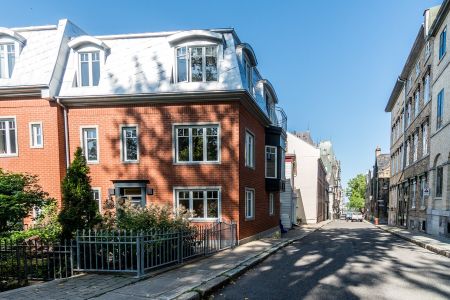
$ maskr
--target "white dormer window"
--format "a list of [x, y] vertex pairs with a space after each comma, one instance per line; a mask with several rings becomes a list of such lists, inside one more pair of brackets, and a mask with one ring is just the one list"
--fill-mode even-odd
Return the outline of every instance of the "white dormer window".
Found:
[[214, 46], [202, 46], [182, 47], [176, 48], [176, 82], [184, 82], [188, 81], [193, 82], [201, 82], [218, 81], [218, 75], [217, 60], [218, 54], [218, 48], [215, 44]]
[[79, 52], [79, 70], [80, 82], [81, 86], [98, 86], [100, 77], [100, 51], [95, 51], [91, 52]]
[[0, 78], [10, 78], [12, 74], [14, 68], [16, 56], [15, 44], [13, 43], [7, 43], [5, 44], [0, 44]]
[[253, 80], [252, 76], [253, 70], [248, 58], [246, 56], [244, 60], [244, 65], [245, 73], [247, 81], [247, 88], [249, 92], [253, 94]]

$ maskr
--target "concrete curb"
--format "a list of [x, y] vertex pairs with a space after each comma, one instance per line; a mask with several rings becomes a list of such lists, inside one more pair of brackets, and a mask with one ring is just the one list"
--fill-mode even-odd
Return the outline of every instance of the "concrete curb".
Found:
[[442, 249], [431, 244], [428, 244], [424, 242], [418, 240], [404, 235], [400, 233], [394, 231], [387, 228], [381, 227], [377, 225], [373, 225], [372, 223], [368, 222], [377, 228], [384, 231], [396, 236], [400, 238], [415, 244], [425, 249], [440, 255], [450, 258], [450, 251], [448, 250]]
[[197, 286], [172, 299], [175, 300], [195, 300], [202, 299], [209, 294], [218, 288], [225, 285], [230, 281], [237, 278], [241, 275], [279, 250], [297, 241], [301, 240], [320, 229], [331, 222], [333, 220], [327, 220], [317, 228], [313, 228], [312, 230], [294, 238], [289, 239], [280, 242], [267, 250], [263, 251], [256, 255], [225, 271], [214, 278], [204, 282]]

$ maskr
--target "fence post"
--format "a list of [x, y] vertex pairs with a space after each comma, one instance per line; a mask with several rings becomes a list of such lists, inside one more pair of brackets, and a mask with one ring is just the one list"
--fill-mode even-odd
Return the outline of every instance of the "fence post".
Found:
[[140, 234], [138, 231], [136, 234], [136, 253], [137, 257], [136, 259], [137, 273], [137, 277], [140, 277], [141, 275], [141, 251]]
[[78, 270], [82, 269], [80, 267], [80, 251], [79, 234], [79, 230], [77, 230], [76, 235], [76, 243], [77, 251], [76, 249], [77, 254], [76, 252], [77, 258], [77, 268]]
[[222, 248], [222, 222], [219, 222], [219, 250], [223, 249]]
[[183, 231], [184, 230], [180, 229], [178, 231], [178, 262], [181, 264], [183, 261], [183, 246], [184, 248], [183, 241]]
[[73, 276], [73, 267], [74, 269], [73, 262], [73, 240], [71, 240], [69, 241], [70, 253], [70, 261], [69, 259], [70, 265], [70, 275]]

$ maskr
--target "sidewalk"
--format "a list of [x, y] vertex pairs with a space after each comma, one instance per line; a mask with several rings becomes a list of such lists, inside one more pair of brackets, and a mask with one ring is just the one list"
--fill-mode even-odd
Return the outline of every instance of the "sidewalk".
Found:
[[101, 275], [91, 274], [79, 276], [64, 280], [57, 280], [37, 285], [0, 293], [0, 299], [40, 299], [146, 299], [199, 299], [213, 289], [225, 284], [260, 262], [281, 248], [295, 241], [303, 238], [330, 222], [326, 221], [318, 224], [301, 226], [290, 231], [281, 238], [267, 238], [253, 241], [235, 248], [223, 251], [209, 257], [188, 263], [162, 273], [149, 274], [146, 278], [136, 278], [125, 276]]
[[450, 239], [448, 238], [429, 235], [425, 233], [411, 231], [403, 228], [396, 227], [384, 225], [373, 225], [383, 230], [415, 244], [426, 249], [436, 253], [450, 258]]

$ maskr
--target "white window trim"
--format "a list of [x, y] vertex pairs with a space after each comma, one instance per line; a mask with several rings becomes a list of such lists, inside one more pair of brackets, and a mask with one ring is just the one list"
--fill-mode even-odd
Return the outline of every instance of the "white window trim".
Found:
[[[254, 188], [247, 188], [246, 186], [245, 191], [245, 198], [244, 196], [245, 204], [245, 220], [254, 220], [255, 218], [255, 203], [256, 193]], [[248, 191], [252, 191], [253, 193], [252, 210], [251, 209], [252, 215], [250, 215], [252, 216], [248, 215], [247, 196], [247, 193]]]
[[[139, 126], [136, 124], [122, 124], [119, 126], [120, 132], [119, 131], [120, 139], [120, 158], [122, 163], [127, 164], [135, 164], [139, 163], [140, 157], [140, 145], [139, 130]], [[125, 127], [136, 127], [137, 144], [137, 159], [135, 160], [127, 160], [125, 156], [124, 142], [123, 129], [123, 128], [127, 128]]]
[[[173, 209], [174, 213], [178, 213], [178, 200], [177, 195], [178, 191], [190, 191], [188, 192], [197, 191], [218, 191], [218, 217], [216, 218], [190, 218], [188, 219], [194, 222], [206, 222], [221, 221], [222, 219], [222, 187], [220, 186], [175, 186], [177, 187], [173, 187]], [[190, 205], [191, 203], [191, 196], [190, 198]], [[206, 205], [205, 208], [206, 210]]]
[[[247, 88], [251, 95], [254, 95], [253, 82], [253, 67], [250, 62], [250, 60], [247, 54], [245, 53], [243, 53], [243, 61], [245, 73], [245, 75], [247, 82]], [[247, 71], [248, 69], [249, 73], [247, 75]]]
[[269, 215], [272, 216], [274, 215], [274, 193], [269, 193]]
[[[42, 121], [36, 121], [34, 122], [29, 122], [29, 132], [30, 148], [35, 148], [33, 149], [40, 148], [44, 148], [44, 139], [43, 126]], [[32, 145], [34, 144], [33, 135], [33, 125], [40, 125], [41, 131], [41, 144], [39, 145]]]
[[[73, 49], [75, 70], [77, 70], [76, 78], [77, 82], [76, 87], [79, 88], [95, 88], [100, 86], [102, 78], [102, 70], [104, 69], [104, 65], [106, 58], [105, 50], [94, 46], [88, 46], [75, 50]], [[93, 52], [99, 52], [99, 68], [100, 66], [99, 82], [98, 86], [93, 86], [92, 69], [92, 62], [90, 59], [89, 68], [89, 86], [82, 86], [81, 81], [81, 65], [80, 54], [87, 53], [91, 53]]]
[[[185, 82], [194, 83], [202, 83], [219, 82], [220, 73], [219, 70], [219, 63], [220, 45], [216, 43], [200, 43], [202, 44], [194, 43], [187, 43], [189, 44], [177, 45], [174, 49], [174, 56], [175, 60], [174, 67], [175, 72], [174, 73], [174, 83], [187, 83]], [[217, 80], [213, 81], [206, 81], [206, 47], [216, 47], [217, 71]], [[191, 62], [191, 48], [203, 48], [202, 55], [202, 81], [198, 81], [194, 82], [192, 81]], [[186, 47], [186, 53], [187, 73], [186, 80], [182, 81], [178, 81], [178, 62], [177, 49]]]
[[24, 45], [16, 40], [9, 38], [0, 38], [0, 45], [5, 45], [12, 44], [14, 45], [15, 59], [15, 64], [11, 73], [11, 77], [9, 77], [9, 66], [7, 53], [7, 47], [5, 47], [4, 54], [6, 59], [5, 60], [6, 64], [5, 67], [5, 71], [7, 75], [8, 73], [8, 77], [0, 77], [0, 79], [10, 79], [12, 76], [20, 55], [23, 46]]
[[[256, 137], [254, 133], [250, 130], [246, 128], [245, 131], [244, 153], [244, 162], [245, 166], [254, 170], [256, 169], [256, 157], [255, 159], [256, 153]], [[247, 134], [251, 135], [253, 138], [253, 149], [251, 156], [251, 160], [249, 164], [247, 161], [247, 154], [248, 156], [247, 149]]]
[[[16, 116], [0, 116], [0, 120], [9, 119], [13, 119], [15, 123], [15, 133], [16, 149], [16, 153], [12, 153], [0, 154], [0, 157], [18, 157], [19, 155], [19, 150], [18, 131], [18, 125]], [[9, 144], [9, 139], [7, 139], [7, 143]]]
[[[277, 169], [278, 166], [277, 161], [278, 158], [277, 147], [275, 146], [266, 145], [265, 148], [265, 178], [267, 178], [276, 179], [278, 174]], [[271, 176], [267, 176], [267, 149], [270, 148], [275, 149], [275, 176], [273, 177]]]
[[[84, 125], [80, 126], [80, 143], [81, 147], [83, 150], [83, 155], [85, 156], [87, 164], [99, 164], [100, 160], [100, 152], [99, 133], [99, 129], [98, 125]], [[88, 158], [84, 150], [84, 147], [85, 143], [83, 131], [85, 129], [96, 129], [97, 143], [97, 160], [88, 160]]]
[[[98, 192], [99, 196], [99, 212], [101, 215], [102, 211], [102, 199], [101, 188], [99, 187], [91, 187], [91, 190], [94, 191], [94, 190]], [[95, 202], [95, 199], [94, 200]]]
[[[218, 122], [192, 122], [188, 123], [172, 123], [172, 149], [173, 165], [186, 165], [209, 164], [221, 164], [221, 124]], [[191, 135], [192, 127], [203, 127], [201, 126], [210, 127], [217, 126], [218, 130], [218, 154], [217, 161], [206, 161], [208, 160], [200, 161], [192, 161], [192, 133]], [[180, 127], [190, 127], [189, 130], [190, 134], [189, 135], [189, 161], [178, 161], [178, 146], [177, 129]], [[207, 147], [205, 139], [206, 139], [206, 133], [204, 136], [204, 152], [203, 154], [205, 159], [206, 151], [206, 147]]]

